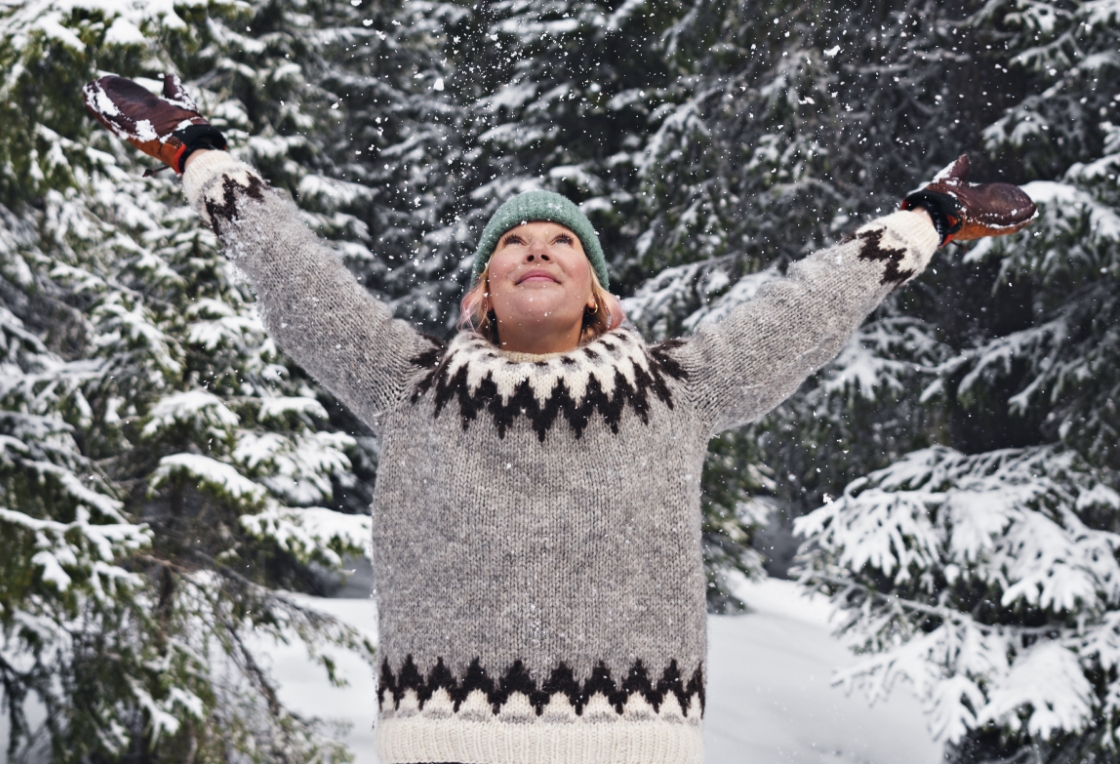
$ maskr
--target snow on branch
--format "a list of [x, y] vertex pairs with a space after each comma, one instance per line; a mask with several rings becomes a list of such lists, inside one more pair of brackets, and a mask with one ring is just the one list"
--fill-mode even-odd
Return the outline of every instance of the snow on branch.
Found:
[[186, 476], [196, 479], [200, 488], [205, 486], [218, 494], [236, 500], [247, 500], [254, 503], [264, 500], [265, 490], [253, 481], [243, 476], [232, 466], [201, 455], [185, 453], [181, 453], [161, 458], [159, 466], [150, 482], [150, 488], [154, 490], [165, 484], [174, 476]]
[[83, 578], [97, 597], [103, 596], [102, 578], [111, 588], [117, 584], [137, 586], [141, 583], [139, 577], [113, 564], [117, 558], [148, 545], [152, 536], [145, 527], [127, 523], [98, 524], [93, 522], [87, 509], [79, 508], [75, 520], [68, 523], [34, 518], [22, 512], [0, 507], [0, 526], [6, 527], [4, 534], [30, 534], [34, 539], [35, 552], [30, 563], [39, 568], [42, 581], [51, 585], [59, 592], [65, 592], [71, 587], [75, 576]]
[[1099, 668], [1120, 665], [1117, 643], [1120, 607], [1120, 535], [1096, 519], [1120, 511], [1120, 495], [1072, 451], [1052, 446], [968, 455], [938, 445], [911, 453], [891, 466], [849, 483], [842, 497], [796, 521], [796, 530], [808, 539], [799, 574], [802, 585], [830, 596], [838, 632], [868, 657], [835, 677], [847, 687], [863, 687], [873, 699], [885, 697], [899, 680], [910, 682], [927, 707], [934, 733], [953, 742], [989, 721], [1040, 740], [1078, 729], [1109, 706], [1118, 689], [1111, 680], [1102, 689], [1090, 681]]
[[332, 476], [341, 476], [351, 468], [351, 462], [344, 451], [357, 443], [353, 438], [343, 433], [321, 431], [288, 435], [275, 432], [258, 433], [246, 432], [239, 435], [236, 447], [232, 454], [233, 459], [254, 473], [262, 475], [260, 481], [285, 502], [297, 505], [312, 505], [329, 501], [333, 494]]
[[371, 517], [364, 515], [351, 515], [320, 507], [294, 509], [273, 504], [261, 513], [241, 516], [239, 521], [247, 531], [259, 538], [271, 540], [280, 547], [302, 559], [318, 558], [335, 568], [342, 565], [341, 552], [357, 552], [368, 554], [372, 530]]
[[178, 424], [185, 425], [201, 432], [208, 430], [222, 437], [226, 429], [234, 427], [239, 423], [239, 418], [225, 406], [217, 396], [201, 390], [191, 390], [173, 394], [162, 399], [151, 409], [149, 421], [142, 430], [143, 436], [150, 437], [162, 430]]
[[862, 326], [825, 370], [821, 388], [825, 394], [853, 393], [873, 402], [884, 392], [900, 392], [906, 389], [906, 380], [916, 374], [933, 374], [945, 351], [941, 344], [935, 339], [932, 327], [920, 320], [907, 317], [885, 317]]
[[702, 322], [720, 320], [736, 307], [754, 297], [764, 283], [781, 275], [776, 265], [759, 272], [746, 275], [733, 281], [732, 276], [736, 255], [721, 257], [664, 269], [637, 289], [635, 294], [622, 302], [629, 319], [655, 337], [662, 338], [672, 334], [678, 329], [670, 324], [672, 320], [683, 313], [685, 317], [680, 322], [679, 330], [692, 331]]

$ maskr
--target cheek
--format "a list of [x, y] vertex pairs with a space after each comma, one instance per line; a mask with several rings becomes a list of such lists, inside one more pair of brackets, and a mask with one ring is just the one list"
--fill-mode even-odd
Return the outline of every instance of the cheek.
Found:
[[499, 253], [493, 256], [489, 262], [488, 270], [493, 286], [495, 282], [507, 282], [512, 271], [516, 269], [520, 263], [520, 258], [515, 255], [506, 255]]
[[590, 264], [584, 255], [579, 254], [568, 263], [566, 269], [574, 288], [581, 295], [590, 295], [592, 279]]

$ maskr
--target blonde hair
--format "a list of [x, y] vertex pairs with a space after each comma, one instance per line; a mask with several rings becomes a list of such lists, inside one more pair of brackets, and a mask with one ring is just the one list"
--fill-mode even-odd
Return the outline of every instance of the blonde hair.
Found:
[[[495, 344], [499, 343], [497, 322], [492, 310], [487, 310], [487, 298], [489, 294], [489, 264], [486, 264], [472, 288], [462, 298], [460, 315], [457, 325], [459, 329], [468, 327]], [[602, 286], [595, 271], [591, 269], [591, 290], [597, 308], [593, 311], [585, 308], [581, 333], [581, 342], [589, 341], [605, 333], [621, 323], [621, 316], [613, 316], [606, 307], [614, 302]]]

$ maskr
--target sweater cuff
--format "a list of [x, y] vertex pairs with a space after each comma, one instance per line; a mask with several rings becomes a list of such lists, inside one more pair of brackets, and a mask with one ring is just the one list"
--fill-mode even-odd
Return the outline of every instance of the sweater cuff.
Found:
[[940, 240], [939, 236], [927, 213], [923, 211], [899, 210], [875, 222], [891, 229], [893, 233], [908, 242], [910, 246], [922, 255], [927, 262], [937, 248]]
[[938, 246], [940, 237], [925, 211], [901, 210], [862, 226], [856, 233], [857, 238], [866, 239], [873, 236], [880, 251], [891, 253], [892, 271], [898, 275], [898, 281], [907, 281], [919, 275], [927, 266]]
[[208, 225], [214, 227], [214, 215], [227, 218], [233, 215], [233, 199], [226, 196], [239, 196], [234, 191], [247, 192], [251, 194], [266, 186], [251, 166], [235, 158], [226, 151], [210, 150], [191, 159], [183, 175], [183, 190], [190, 204]]

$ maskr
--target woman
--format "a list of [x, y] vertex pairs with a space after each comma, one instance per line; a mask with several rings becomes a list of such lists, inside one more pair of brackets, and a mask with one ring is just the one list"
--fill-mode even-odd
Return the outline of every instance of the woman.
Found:
[[183, 174], [186, 196], [257, 290], [267, 326], [282, 347], [379, 433], [382, 446], [374, 505], [374, 561], [380, 618], [379, 757], [382, 762], [459, 762], [481, 764], [617, 763], [650, 764], [700, 762], [705, 675], [705, 582], [702, 565], [699, 479], [710, 437], [759, 417], [791, 394], [805, 377], [833, 357], [866, 316], [888, 293], [922, 271], [940, 243], [1019, 230], [1035, 213], [1030, 201], [1014, 187], [969, 185], [965, 159], [890, 215], [861, 227], [851, 239], [797, 262], [719, 324], [703, 325], [692, 338], [649, 346], [621, 320], [596, 234], [576, 205], [555, 194], [531, 191], [505, 203], [486, 227], [474, 258], [475, 287], [463, 301], [468, 328], [446, 344], [421, 335], [372, 298], [304, 224], [290, 201], [270, 189], [251, 168], [224, 153], [225, 143], [169, 75], [162, 100], [126, 80], [108, 76], [86, 87], [87, 104], [101, 123]]

